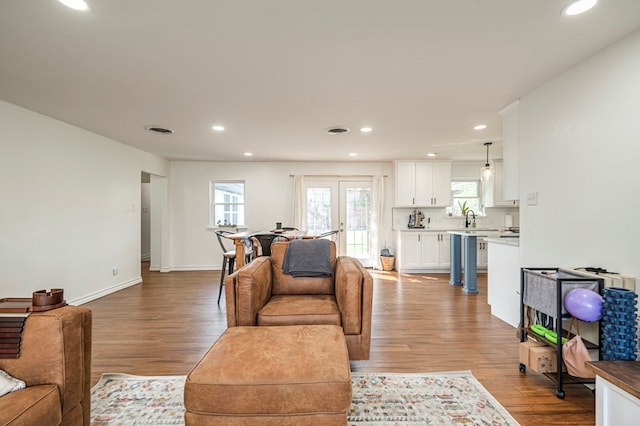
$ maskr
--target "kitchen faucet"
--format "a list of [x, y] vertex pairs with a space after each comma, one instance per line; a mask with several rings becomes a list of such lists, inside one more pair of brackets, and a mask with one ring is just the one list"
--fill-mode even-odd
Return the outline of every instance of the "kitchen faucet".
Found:
[[465, 228], [468, 228], [470, 224], [468, 217], [470, 212], [472, 214], [473, 222], [474, 224], [475, 222], [476, 217], [474, 211], [469, 209], [466, 213], [465, 216]]

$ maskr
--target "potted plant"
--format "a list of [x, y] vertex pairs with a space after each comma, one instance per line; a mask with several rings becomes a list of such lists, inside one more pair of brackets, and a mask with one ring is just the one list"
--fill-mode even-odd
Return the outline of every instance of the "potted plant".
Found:
[[464, 201], [464, 203], [462, 203], [459, 201], [458, 200], [458, 205], [461, 211], [462, 216], [465, 216], [468, 210], [469, 210], [469, 206], [467, 205], [467, 201]]

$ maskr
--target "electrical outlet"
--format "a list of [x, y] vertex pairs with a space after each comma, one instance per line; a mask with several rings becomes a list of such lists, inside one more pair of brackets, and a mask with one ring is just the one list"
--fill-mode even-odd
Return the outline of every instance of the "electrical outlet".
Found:
[[113, 275], [113, 276], [117, 276], [119, 272], [118, 267], [113, 267], [112, 271]]

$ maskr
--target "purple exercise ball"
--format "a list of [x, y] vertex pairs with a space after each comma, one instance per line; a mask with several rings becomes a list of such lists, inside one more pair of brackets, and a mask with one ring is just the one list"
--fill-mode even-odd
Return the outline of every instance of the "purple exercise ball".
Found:
[[568, 292], [564, 300], [564, 306], [569, 313], [580, 320], [588, 322], [599, 320], [602, 316], [602, 312], [603, 298], [598, 293], [591, 290], [581, 288], [577, 288]]

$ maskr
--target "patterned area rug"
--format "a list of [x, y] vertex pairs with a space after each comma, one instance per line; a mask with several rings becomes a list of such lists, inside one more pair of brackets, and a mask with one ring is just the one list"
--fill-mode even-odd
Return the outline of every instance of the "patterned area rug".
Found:
[[[447, 425], [518, 426], [517, 422], [474, 377], [470, 372], [448, 372], [421, 374], [374, 374], [352, 373], [353, 385], [352, 405], [348, 414], [349, 426], [370, 425], [388, 426], [431, 425]], [[183, 404], [184, 376], [138, 376], [106, 373], [92, 389], [91, 424], [95, 426], [111, 425], [183, 425], [184, 408]]]

